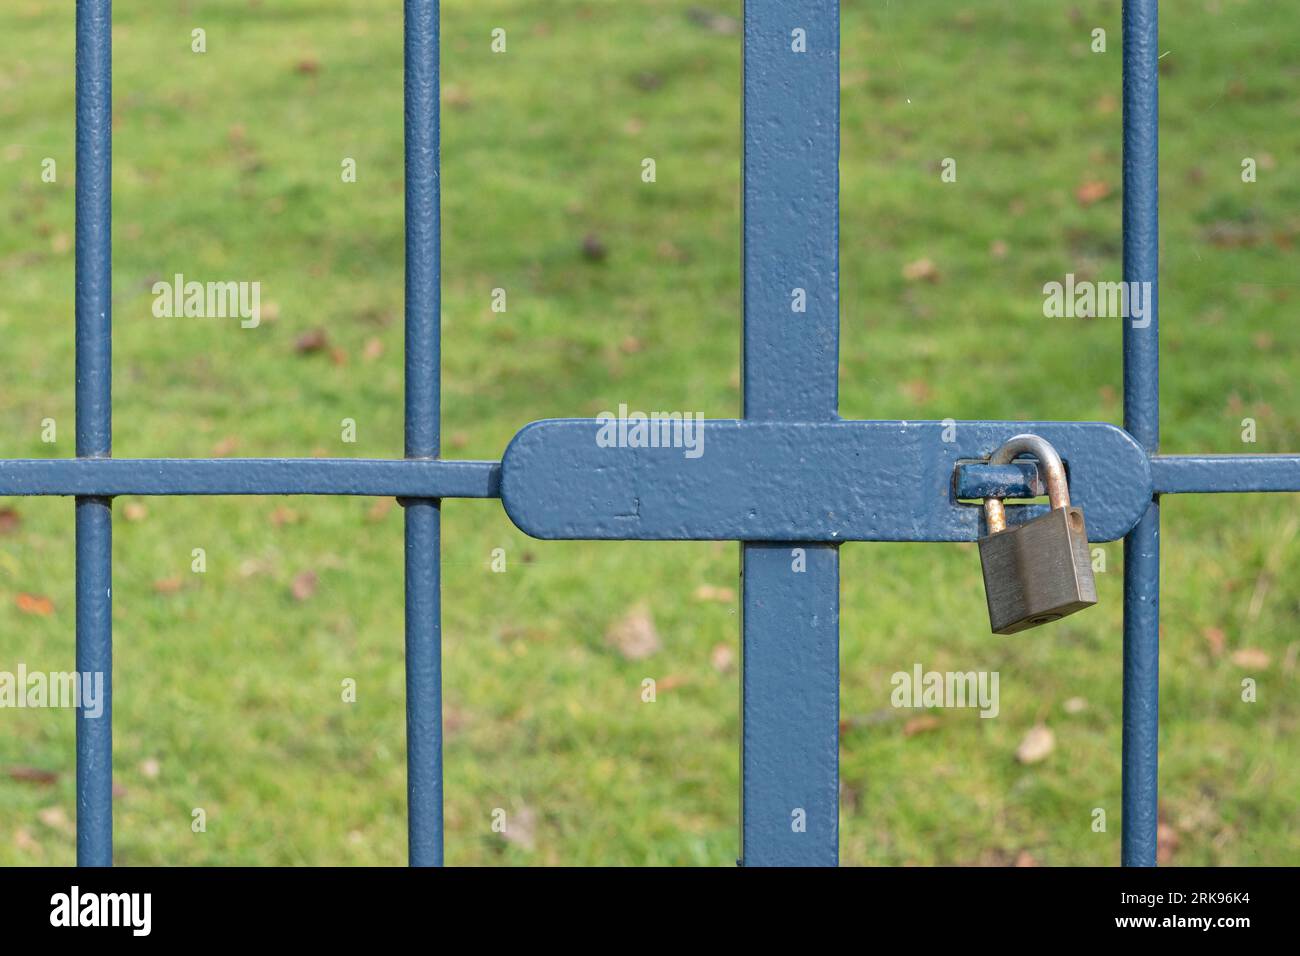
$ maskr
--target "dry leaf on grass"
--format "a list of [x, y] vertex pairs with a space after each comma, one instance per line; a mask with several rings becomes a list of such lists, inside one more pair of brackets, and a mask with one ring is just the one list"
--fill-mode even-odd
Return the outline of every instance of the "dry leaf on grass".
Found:
[[936, 284], [940, 278], [940, 273], [935, 263], [930, 258], [923, 258], [904, 265], [902, 275], [905, 280], [913, 282], [922, 281]]
[[1016, 760], [1023, 764], [1031, 764], [1043, 761], [1052, 753], [1055, 747], [1055, 738], [1053, 733], [1047, 726], [1039, 724], [1030, 729], [1018, 747], [1016, 753]]
[[278, 528], [286, 525], [295, 524], [300, 520], [300, 516], [298, 512], [286, 506], [279, 506], [273, 510], [270, 516], [270, 521], [273, 526]]
[[1157, 862], [1163, 865], [1171, 863], [1181, 839], [1180, 835], [1174, 827], [1165, 822], [1160, 821], [1157, 828]]
[[590, 261], [597, 262], [604, 261], [608, 255], [608, 249], [603, 240], [596, 233], [589, 233], [582, 239], [582, 251], [585, 258]]
[[239, 447], [240, 441], [237, 436], [229, 436], [220, 440], [213, 448], [212, 453], [213, 457], [225, 457], [234, 453]]
[[938, 729], [941, 724], [940, 719], [932, 715], [927, 714], [911, 718], [904, 724], [903, 733], [905, 737], [911, 737], [926, 732]]
[[1078, 202], [1084, 206], [1090, 206], [1108, 197], [1111, 192], [1111, 188], [1107, 183], [1097, 180], [1090, 180], [1082, 183], [1076, 188], [1075, 195]]
[[621, 653], [623, 657], [629, 660], [642, 660], [656, 653], [662, 645], [648, 606], [644, 604], [638, 604], [617, 621], [612, 624], [606, 634], [606, 641]]
[[1263, 669], [1268, 668], [1271, 662], [1271, 656], [1266, 652], [1257, 648], [1244, 648], [1236, 651], [1231, 655], [1232, 662], [1238, 666], [1247, 669]]
[[291, 593], [295, 600], [302, 602], [308, 600], [316, 593], [318, 582], [317, 572], [308, 570], [300, 573], [294, 577], [291, 587]]
[[19, 850], [34, 856], [43, 856], [44, 852], [42, 847], [39, 842], [32, 836], [30, 831], [25, 828], [20, 827], [15, 833], [14, 839], [15, 845]]
[[71, 829], [71, 822], [66, 811], [58, 805], [41, 809], [37, 813], [37, 819], [46, 826], [56, 830], [67, 831]]
[[57, 772], [40, 768], [25, 766], [11, 766], [6, 769], [6, 774], [12, 781], [30, 783], [46, 786], [51, 785], [57, 782], [59, 776]]
[[295, 342], [294, 349], [297, 354], [302, 355], [317, 353], [326, 349], [329, 343], [328, 336], [324, 329], [317, 328], [308, 331], [299, 336]]
[[527, 851], [535, 850], [537, 817], [532, 808], [524, 804], [519, 804], [506, 813], [505, 826], [502, 835], [507, 841], [516, 845]]
[[17, 608], [23, 613], [41, 616], [50, 616], [54, 610], [54, 602], [47, 596], [24, 593], [19, 593], [15, 601]]
[[696, 600], [729, 604], [735, 602], [735, 590], [729, 587], [702, 584], [695, 589], [694, 596]]

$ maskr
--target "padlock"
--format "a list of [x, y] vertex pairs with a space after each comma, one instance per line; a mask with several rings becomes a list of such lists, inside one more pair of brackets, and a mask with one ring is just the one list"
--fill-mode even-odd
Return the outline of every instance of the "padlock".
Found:
[[984, 504], [988, 535], [978, 540], [991, 628], [995, 634], [1011, 634], [1056, 620], [1097, 603], [1096, 591], [1082, 508], [1071, 506], [1066, 472], [1060, 456], [1044, 438], [1030, 434], [1015, 435], [992, 454], [990, 465], [1007, 464], [1020, 454], [1035, 455], [1044, 473], [1052, 511], [1025, 523], [1008, 529], [1002, 500], [988, 497]]

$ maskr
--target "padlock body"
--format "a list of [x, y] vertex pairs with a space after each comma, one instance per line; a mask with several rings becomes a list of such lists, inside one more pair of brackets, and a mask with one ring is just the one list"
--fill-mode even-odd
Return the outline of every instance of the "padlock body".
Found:
[[979, 546], [991, 628], [996, 634], [1011, 634], [1055, 620], [1098, 603], [1082, 509], [1071, 506], [1056, 509], [1033, 520], [980, 539]]

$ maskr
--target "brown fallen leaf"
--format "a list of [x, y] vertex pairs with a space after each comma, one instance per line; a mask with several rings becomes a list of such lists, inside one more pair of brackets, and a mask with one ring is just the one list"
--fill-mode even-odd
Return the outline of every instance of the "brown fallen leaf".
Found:
[[505, 825], [502, 834], [505, 840], [528, 851], [535, 850], [536, 836], [537, 817], [532, 808], [524, 804], [519, 804], [506, 814]]
[[239, 447], [240, 441], [237, 436], [227, 436], [214, 445], [212, 453], [214, 457], [225, 457], [234, 453]]
[[940, 280], [940, 273], [936, 264], [930, 258], [924, 258], [905, 264], [902, 270], [902, 275], [905, 280], [914, 282], [921, 281], [936, 283]]
[[691, 254], [680, 246], [668, 240], [664, 240], [656, 247], [656, 253], [660, 259], [676, 263], [688, 263], [691, 259]]
[[582, 250], [584, 257], [590, 261], [597, 262], [604, 261], [608, 255], [607, 247], [600, 237], [594, 233], [587, 233], [582, 242]]
[[1164, 865], [1171, 863], [1174, 855], [1178, 848], [1180, 841], [1180, 835], [1174, 827], [1163, 821], [1159, 821], [1157, 828], [1157, 863]]
[[685, 675], [675, 674], [671, 674], [663, 677], [656, 682], [656, 689], [660, 691], [671, 691], [687, 684], [690, 680]]
[[938, 717], [929, 714], [925, 714], [911, 718], [904, 724], [902, 732], [905, 737], [910, 737], [937, 729], [942, 725]]
[[291, 586], [291, 592], [294, 599], [300, 602], [306, 601], [316, 593], [318, 582], [317, 572], [308, 570], [300, 573], [294, 577]]
[[71, 822], [66, 811], [62, 807], [57, 805], [41, 809], [37, 813], [37, 819], [46, 826], [56, 830], [67, 831], [71, 830]]
[[41, 616], [50, 616], [54, 610], [54, 603], [48, 596], [28, 594], [24, 592], [17, 595], [15, 602], [18, 609], [23, 613]]
[[1238, 666], [1247, 669], [1265, 669], [1269, 667], [1271, 662], [1271, 655], [1259, 648], [1244, 648], [1236, 651], [1231, 655], [1232, 662]]
[[7, 508], [0, 508], [0, 535], [9, 535], [15, 533], [21, 525], [21, 516], [15, 509], [6, 507]]
[[362, 354], [363, 358], [367, 361], [372, 361], [376, 360], [382, 356], [384, 352], [384, 344], [382, 340], [378, 338], [372, 337], [366, 341], [363, 347]]
[[1039, 724], [1029, 730], [1017, 749], [1016, 756], [1017, 761], [1023, 764], [1031, 764], [1043, 761], [1052, 753], [1055, 747], [1055, 738], [1053, 733], [1047, 726]]
[[318, 60], [311, 57], [307, 57], [297, 62], [295, 66], [295, 72], [301, 75], [314, 75], [320, 72], [320, 64]]
[[238, 572], [241, 577], [246, 578], [268, 574], [275, 570], [275, 564], [273, 560], [266, 558], [249, 558], [241, 561], [238, 567]]
[[474, 102], [465, 87], [455, 84], [448, 84], [443, 87], [442, 94], [443, 103], [454, 109], [463, 110], [470, 108]]
[[630, 660], [642, 660], [656, 653], [662, 646], [648, 606], [643, 603], [635, 606], [622, 617], [611, 625], [606, 634], [606, 641], [621, 653], [624, 658]]
[[651, 71], [640, 71], [632, 77], [632, 83], [640, 90], [644, 92], [652, 92], [659, 89], [663, 84], [663, 79], [661, 74]]
[[395, 502], [394, 498], [377, 498], [367, 512], [366, 521], [373, 523], [382, 520], [391, 510]]
[[465, 711], [444, 704], [442, 720], [444, 739], [448, 739], [461, 733], [469, 722], [469, 718]]
[[735, 603], [735, 590], [729, 587], [703, 584], [696, 588], [694, 594], [695, 600], [708, 601], [726, 604]]
[[906, 381], [900, 385], [900, 390], [909, 401], [914, 404], [923, 404], [931, 398], [933, 393], [930, 384], [924, 379], [919, 378]]
[[1108, 197], [1112, 191], [1110, 185], [1103, 181], [1097, 180], [1089, 180], [1080, 184], [1075, 191], [1076, 200], [1083, 206], [1090, 206]]
[[325, 350], [329, 344], [328, 336], [325, 330], [320, 328], [315, 328], [304, 333], [296, 339], [294, 347], [295, 352], [300, 355], [311, 354]]
[[28, 829], [21, 827], [16, 830], [14, 838], [15, 845], [19, 850], [34, 856], [43, 857], [44, 853], [43, 848], [37, 840], [33, 837]]
[[6, 769], [6, 775], [12, 780], [18, 782], [31, 783], [44, 786], [54, 785], [58, 780], [60, 775], [55, 771], [27, 766], [11, 766]]
[[1228, 220], [1211, 223], [1202, 230], [1202, 239], [1217, 248], [1249, 248], [1257, 246], [1268, 240], [1267, 230], [1262, 224], [1251, 222], [1240, 222]]
[[1212, 656], [1217, 657], [1221, 656], [1224, 651], [1226, 638], [1225, 632], [1221, 628], [1215, 627], [1208, 627], [1203, 630], [1203, 636], [1209, 647]]
[[729, 15], [698, 7], [691, 7], [686, 12], [687, 19], [704, 30], [718, 35], [733, 36], [740, 32], [741, 26], [739, 19]]
[[139, 502], [128, 502], [123, 505], [122, 513], [125, 520], [134, 523], [142, 521], [148, 516], [148, 510], [147, 506]]
[[286, 506], [279, 506], [270, 514], [270, 522], [275, 527], [281, 527], [292, 524], [297, 524], [300, 519], [299, 513], [292, 509]]
[[1021, 850], [1016, 857], [1013, 866], [1019, 868], [1027, 868], [1036, 867], [1039, 865], [1036, 859], [1026, 850]]
[[153, 589], [155, 593], [162, 595], [168, 595], [178, 593], [182, 588], [182, 580], [178, 577], [170, 577], [168, 578], [156, 580], [153, 584]]

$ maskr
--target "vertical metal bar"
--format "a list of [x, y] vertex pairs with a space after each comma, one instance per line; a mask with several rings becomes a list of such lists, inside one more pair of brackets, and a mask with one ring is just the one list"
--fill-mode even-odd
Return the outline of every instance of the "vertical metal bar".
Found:
[[[1123, 98], [1124, 102], [1123, 215], [1124, 281], [1144, 284], [1146, 315], [1126, 317], [1123, 334], [1125, 427], [1152, 456], [1159, 446], [1158, 316], [1158, 0], [1125, 0], [1123, 7]], [[1139, 524], [1125, 537], [1125, 580], [1123, 705], [1122, 862], [1126, 867], [1156, 865], [1158, 796], [1159, 600], [1159, 504], [1157, 495]]]
[[[406, 229], [405, 362], [405, 457], [430, 460], [439, 456], [440, 406], [440, 218], [439, 3], [435, 0], [404, 0]], [[405, 630], [407, 717], [409, 863], [413, 866], [437, 866], [443, 863], [443, 807], [441, 682], [440, 503], [436, 498], [403, 500], [405, 508]]]
[[[76, 368], [76, 453], [78, 457], [110, 457], [111, 444], [111, 0], [78, 0], [76, 11], [76, 241], [75, 336]], [[76, 714], [77, 760], [77, 862], [83, 866], [109, 866], [112, 862], [112, 759], [111, 706], [112, 658], [111, 585], [111, 498], [79, 497], [76, 501], [76, 667], [82, 675], [103, 674], [103, 710], [93, 717], [79, 707]]]
[[[744, 80], [744, 417], [819, 422], [838, 417], [839, 0], [746, 0], [745, 11]], [[839, 565], [836, 545], [743, 544], [742, 549], [742, 864], [747, 865], [834, 865], [838, 862]]]

